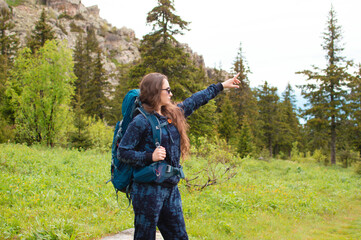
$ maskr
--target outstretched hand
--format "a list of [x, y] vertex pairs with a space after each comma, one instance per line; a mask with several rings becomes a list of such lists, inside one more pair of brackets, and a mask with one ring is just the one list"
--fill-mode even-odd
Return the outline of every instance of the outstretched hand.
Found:
[[224, 89], [225, 88], [239, 88], [239, 85], [237, 85], [241, 83], [241, 81], [236, 78], [241, 74], [239, 72], [237, 75], [232, 78], [227, 80], [222, 83]]

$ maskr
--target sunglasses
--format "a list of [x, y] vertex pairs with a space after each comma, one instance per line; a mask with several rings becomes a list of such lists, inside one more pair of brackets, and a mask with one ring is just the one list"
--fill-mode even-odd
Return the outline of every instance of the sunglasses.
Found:
[[171, 92], [171, 88], [169, 87], [165, 89], [160, 89], [162, 90], [166, 90], [168, 93], [169, 95]]

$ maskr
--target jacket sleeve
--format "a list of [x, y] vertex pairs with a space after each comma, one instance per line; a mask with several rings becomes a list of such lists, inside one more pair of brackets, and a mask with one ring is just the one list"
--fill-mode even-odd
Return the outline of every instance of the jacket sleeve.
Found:
[[201, 106], [206, 104], [207, 103], [212, 99], [217, 96], [219, 92], [223, 91], [223, 85], [220, 83], [216, 84], [211, 85], [207, 88], [203, 90], [193, 94], [193, 95], [185, 100], [181, 103], [177, 105], [183, 110], [186, 118], [187, 117], [191, 115], [191, 114]]
[[137, 149], [138, 145], [141, 140], [146, 138], [145, 133], [146, 135], [148, 125], [149, 125], [148, 121], [141, 114], [136, 117], [133, 120], [128, 126], [126, 131], [119, 144], [117, 151], [117, 157], [120, 161], [128, 164], [134, 167], [142, 167], [148, 165], [152, 162], [152, 153], [144, 151], [140, 151]]

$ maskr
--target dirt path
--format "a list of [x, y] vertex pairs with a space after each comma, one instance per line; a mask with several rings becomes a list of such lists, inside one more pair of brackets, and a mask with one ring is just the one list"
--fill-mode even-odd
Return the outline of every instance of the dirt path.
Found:
[[[100, 240], [133, 240], [134, 230], [134, 228], [132, 228], [123, 231], [119, 233], [114, 235], [101, 238]], [[156, 238], [156, 240], [163, 240], [163, 238], [159, 231], [157, 231]]]

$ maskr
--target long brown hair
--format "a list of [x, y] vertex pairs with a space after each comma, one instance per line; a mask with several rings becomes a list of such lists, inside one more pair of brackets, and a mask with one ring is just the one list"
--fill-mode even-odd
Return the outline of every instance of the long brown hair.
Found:
[[[157, 110], [159, 106], [161, 90], [164, 82], [164, 80], [168, 80], [167, 76], [159, 73], [150, 73], [144, 76], [140, 84], [140, 100], [144, 109], [149, 112], [152, 112]], [[161, 111], [162, 115], [168, 118], [171, 122], [177, 129], [180, 134], [181, 138], [181, 148], [182, 158], [188, 157], [190, 146], [190, 142], [187, 133], [189, 127], [187, 123], [182, 109], [175, 104], [171, 103], [161, 107]]]

